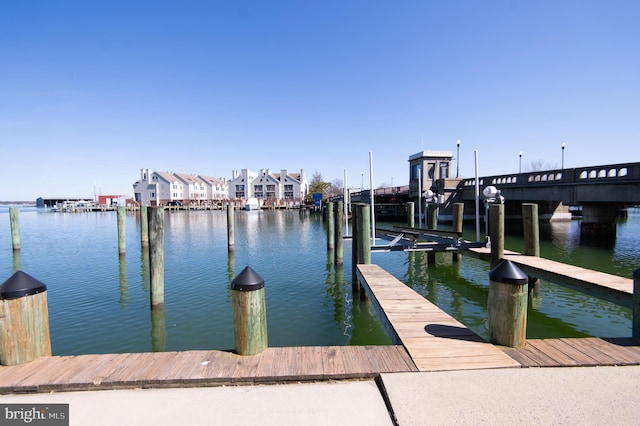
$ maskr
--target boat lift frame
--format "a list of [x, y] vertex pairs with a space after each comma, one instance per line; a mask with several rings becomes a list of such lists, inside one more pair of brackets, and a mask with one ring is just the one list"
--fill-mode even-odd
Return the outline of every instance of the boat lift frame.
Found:
[[371, 252], [410, 251], [431, 251], [436, 252], [455, 251], [472, 248], [481, 248], [487, 246], [487, 242], [470, 242], [462, 239], [462, 232], [448, 231], [443, 231], [428, 229], [394, 226], [393, 229], [377, 228], [375, 230], [376, 237], [381, 239], [388, 240], [390, 244], [382, 245], [371, 244]]

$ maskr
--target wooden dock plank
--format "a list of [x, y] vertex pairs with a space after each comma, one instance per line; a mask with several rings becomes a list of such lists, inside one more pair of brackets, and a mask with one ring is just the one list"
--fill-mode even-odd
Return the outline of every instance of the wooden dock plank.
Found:
[[[569, 287], [581, 292], [627, 307], [631, 307], [633, 291], [633, 279], [618, 276], [563, 263], [540, 257], [524, 255], [516, 252], [505, 250], [504, 257], [514, 263], [528, 275]], [[483, 259], [490, 259], [490, 248], [472, 248], [464, 251], [469, 255]]]
[[419, 370], [423, 371], [478, 368], [521, 367], [518, 362], [493, 345], [486, 343], [475, 333], [410, 288], [377, 265], [357, 265], [358, 279], [367, 292], [371, 300], [379, 309], [381, 317], [394, 332], [404, 346]]

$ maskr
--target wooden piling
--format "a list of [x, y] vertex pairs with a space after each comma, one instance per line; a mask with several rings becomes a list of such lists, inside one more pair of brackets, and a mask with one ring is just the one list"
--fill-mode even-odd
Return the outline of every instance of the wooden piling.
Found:
[[522, 203], [522, 209], [525, 245], [524, 254], [527, 255], [539, 257], [540, 256], [539, 233], [538, 204], [532, 203]]
[[248, 266], [231, 282], [231, 293], [234, 322], [234, 336], [236, 353], [240, 355], [252, 355], [260, 353], [268, 347], [264, 279]]
[[0, 288], [0, 365], [15, 365], [29, 362], [41, 357], [51, 356], [51, 348], [46, 286], [41, 282], [21, 271], [16, 271]]
[[151, 308], [162, 308], [164, 305], [164, 207], [152, 207], [148, 209], [149, 235], [150, 285], [151, 301]]
[[149, 246], [148, 221], [148, 214], [146, 205], [141, 205], [139, 211], [140, 225], [141, 247], [145, 248]]
[[[526, 255], [540, 257], [539, 230], [538, 203], [522, 203], [522, 210], [524, 234], [524, 244], [525, 242], [524, 254]], [[531, 292], [537, 289], [540, 285], [540, 278], [529, 276], [529, 291]]]
[[117, 206], [117, 217], [118, 239], [118, 251], [120, 255], [126, 254], [126, 236], [125, 232], [126, 212], [126, 207], [122, 206]]
[[640, 337], [640, 268], [636, 268], [633, 273], [633, 288], [632, 311], [632, 336], [636, 338]]
[[351, 215], [352, 223], [352, 242], [351, 246], [352, 250], [351, 256], [352, 278], [352, 290], [354, 293], [359, 291], [359, 286], [358, 282], [356, 268], [357, 270], [358, 250], [358, 244], [359, 238], [358, 234], [359, 224], [360, 219], [359, 214], [358, 204], [352, 204], [352, 211]]
[[15, 207], [9, 208], [10, 225], [12, 241], [12, 246], [14, 251], [20, 250], [20, 244], [19, 221], [19, 209]]
[[413, 202], [408, 202], [407, 205], [407, 226], [410, 227], [415, 227], [415, 203]]
[[335, 265], [343, 265], [343, 237], [344, 208], [344, 204], [341, 200], [335, 204], [335, 222], [334, 226], [335, 232], [334, 236], [335, 250]]
[[438, 216], [439, 208], [437, 204], [433, 203], [429, 203], [427, 207], [428, 212], [429, 216], [429, 223], [430, 229], [435, 230], [437, 230], [438, 226]]
[[370, 210], [370, 206], [367, 204], [360, 204], [356, 207], [358, 210], [358, 221], [357, 228], [358, 226], [357, 236], [358, 240], [357, 245], [357, 264], [371, 264], [371, 231]]
[[[464, 207], [464, 203], [453, 203], [453, 231], [461, 233], [463, 232], [463, 223]], [[460, 257], [460, 254], [457, 250], [453, 252], [452, 257], [453, 261], [458, 261]]]
[[327, 250], [334, 250], [334, 236], [335, 232], [334, 227], [334, 215], [333, 202], [328, 202], [326, 206], [327, 230]]
[[227, 225], [228, 247], [228, 252], [233, 252], [235, 249], [235, 236], [234, 238], [235, 230], [235, 224], [234, 215], [235, 209], [234, 205], [230, 204], [227, 207]]
[[488, 301], [487, 305], [489, 336], [491, 342], [500, 345], [516, 348], [524, 347], [526, 343], [526, 333], [528, 292], [527, 288], [528, 278], [517, 266], [508, 260], [503, 260], [500, 264], [491, 270], [489, 275], [490, 281]]
[[492, 269], [498, 265], [504, 256], [504, 204], [498, 203], [490, 204], [489, 211], [489, 230], [491, 246], [491, 259], [490, 266]]

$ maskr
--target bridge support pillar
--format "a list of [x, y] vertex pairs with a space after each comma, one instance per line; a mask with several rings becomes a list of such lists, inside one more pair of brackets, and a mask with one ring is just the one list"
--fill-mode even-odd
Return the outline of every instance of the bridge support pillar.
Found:
[[586, 236], [611, 237], [616, 237], [616, 224], [615, 222], [617, 209], [617, 205], [613, 204], [584, 204], [582, 212], [583, 216], [581, 224], [581, 235]]

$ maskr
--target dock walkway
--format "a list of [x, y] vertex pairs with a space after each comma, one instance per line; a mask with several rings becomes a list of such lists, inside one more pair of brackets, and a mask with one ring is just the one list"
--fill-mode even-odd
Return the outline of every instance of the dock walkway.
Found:
[[519, 363], [499, 348], [486, 342], [482, 338], [377, 265], [373, 264], [357, 265], [357, 275], [359, 281], [378, 310], [389, 331], [393, 333], [404, 346], [420, 371], [435, 371], [469, 369], [520, 367]]
[[0, 366], [0, 394], [137, 388], [186, 387], [278, 383], [346, 379], [371, 379], [384, 372], [408, 372], [418, 370], [402, 346], [384, 346], [276, 347], [267, 349], [259, 354], [251, 356], [241, 356], [231, 352], [211, 350], [171, 352], [79, 355], [75, 356], [53, 356], [14, 366]]
[[[628, 308], [632, 308], [633, 284], [633, 279], [618, 276], [558, 262], [549, 259], [533, 256], [524, 255], [517, 252], [504, 250], [504, 258], [514, 263], [527, 275], [569, 287], [575, 290]], [[464, 251], [463, 253], [479, 258], [488, 260], [490, 256], [490, 248], [473, 248]]]

